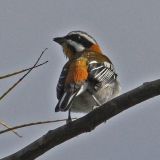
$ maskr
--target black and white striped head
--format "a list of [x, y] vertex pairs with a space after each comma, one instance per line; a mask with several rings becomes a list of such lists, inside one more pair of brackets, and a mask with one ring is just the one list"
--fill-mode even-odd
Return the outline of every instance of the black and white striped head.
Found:
[[96, 41], [93, 37], [89, 35], [85, 32], [81, 31], [71, 31], [73, 32], [69, 32], [66, 36], [62, 37], [57, 37], [53, 39], [54, 41], [58, 43], [62, 46], [64, 51], [67, 56], [67, 57], [71, 58], [70, 57], [75, 55], [76, 53], [80, 53], [86, 50], [97, 51], [95, 52], [100, 52], [100, 48]]

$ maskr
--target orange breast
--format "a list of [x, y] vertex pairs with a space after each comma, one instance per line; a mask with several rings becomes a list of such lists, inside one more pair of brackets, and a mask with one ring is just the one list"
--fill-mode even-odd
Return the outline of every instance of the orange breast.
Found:
[[87, 72], [88, 67], [87, 64], [87, 60], [84, 58], [80, 58], [71, 63], [71, 64], [69, 68], [69, 72], [67, 76], [66, 83], [81, 83], [85, 81], [86, 79], [87, 81], [88, 75], [88, 70]]

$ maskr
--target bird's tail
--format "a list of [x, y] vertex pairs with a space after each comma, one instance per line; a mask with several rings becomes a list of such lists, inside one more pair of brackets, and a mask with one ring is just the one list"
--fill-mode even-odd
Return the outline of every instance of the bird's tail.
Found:
[[65, 92], [61, 99], [59, 101], [55, 108], [55, 112], [62, 111], [67, 111], [70, 107], [75, 96], [77, 95], [78, 91], [74, 92]]

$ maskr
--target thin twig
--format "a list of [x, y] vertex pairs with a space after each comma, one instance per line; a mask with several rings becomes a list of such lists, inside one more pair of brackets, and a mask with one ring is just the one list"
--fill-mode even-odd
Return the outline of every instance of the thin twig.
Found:
[[[25, 124], [16, 126], [11, 128], [11, 127], [8, 128], [4, 130], [0, 131], [0, 134], [2, 134], [6, 132], [10, 132], [9, 131], [17, 129], [26, 127], [36, 125], [43, 124], [52, 123], [65, 121], [68, 119], [62, 119], [60, 120], [56, 120], [44, 121], [29, 123]], [[76, 118], [71, 118], [74, 119], [78, 119]]]
[[11, 131], [16, 135], [21, 138], [22, 136], [17, 133], [13, 127], [7, 124], [3, 121], [1, 119], [0, 124], [2, 125]]
[[0, 100], [1, 100], [13, 89], [27, 76], [35, 67], [38, 63], [44, 53], [48, 48], [46, 48], [41, 54], [32, 68], [28, 70], [29, 71], [25, 74], [15, 83], [4, 93], [2, 94], [4, 95], [0, 96]]
[[49, 61], [44, 61], [46, 62], [41, 63], [38, 65], [37, 65], [34, 67], [27, 68], [19, 71], [13, 72], [15, 73], [10, 73], [6, 75], [0, 76], [0, 79], [8, 78], [9, 77], [22, 73], [27, 71], [33, 68], [36, 68], [43, 65], [47, 63]]

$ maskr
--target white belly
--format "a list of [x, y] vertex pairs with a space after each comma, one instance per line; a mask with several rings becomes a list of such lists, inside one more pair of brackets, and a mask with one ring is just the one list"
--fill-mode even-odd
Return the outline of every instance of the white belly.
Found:
[[[93, 110], [94, 107], [97, 106], [95, 107], [99, 106], [97, 102], [96, 102], [91, 94], [87, 91], [84, 92], [76, 97], [73, 102], [71, 106], [71, 111], [74, 112], [82, 112], [87, 113]], [[116, 82], [111, 83], [108, 87], [100, 89], [100, 90], [95, 93], [94, 94], [94, 95], [101, 105], [102, 105], [113, 98], [119, 95], [120, 90], [120, 86], [118, 81], [114, 81]]]

